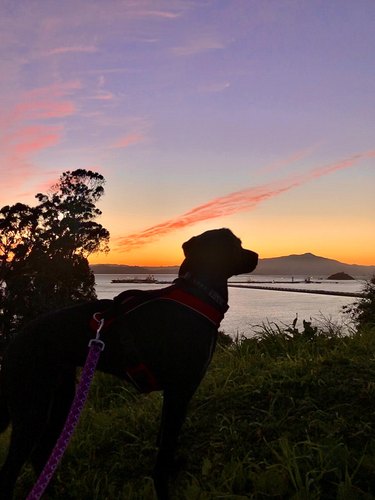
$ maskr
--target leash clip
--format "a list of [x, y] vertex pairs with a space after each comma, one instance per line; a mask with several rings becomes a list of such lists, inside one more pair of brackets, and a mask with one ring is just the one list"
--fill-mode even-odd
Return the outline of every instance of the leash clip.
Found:
[[98, 346], [100, 349], [100, 351], [103, 351], [105, 347], [105, 343], [101, 340], [96, 338], [95, 339], [91, 339], [88, 344], [89, 349], [90, 348], [94, 345]]
[[100, 349], [100, 351], [103, 351], [105, 347], [105, 343], [101, 340], [100, 339], [100, 333], [103, 327], [105, 322], [104, 318], [100, 318], [100, 313], [98, 312], [93, 315], [93, 319], [98, 323], [98, 326], [96, 332], [96, 337], [90, 340], [88, 344], [89, 349], [93, 345], [97, 345]]

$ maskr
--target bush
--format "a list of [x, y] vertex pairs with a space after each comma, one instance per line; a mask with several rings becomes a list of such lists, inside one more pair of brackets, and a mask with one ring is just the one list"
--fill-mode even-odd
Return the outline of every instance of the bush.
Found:
[[349, 306], [344, 306], [344, 310], [351, 318], [354, 322], [358, 328], [373, 327], [375, 324], [375, 274], [370, 280], [366, 282], [363, 291], [363, 297]]

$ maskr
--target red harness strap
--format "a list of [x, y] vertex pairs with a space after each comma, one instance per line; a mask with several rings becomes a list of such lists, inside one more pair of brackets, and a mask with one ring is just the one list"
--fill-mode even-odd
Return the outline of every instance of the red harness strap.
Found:
[[164, 296], [160, 297], [162, 299], [171, 300], [181, 304], [193, 310], [203, 316], [212, 323], [218, 328], [224, 316], [224, 312], [217, 309], [206, 302], [202, 300], [196, 296], [181, 289], [176, 287]]
[[158, 300], [168, 300], [176, 302], [184, 306], [189, 308], [207, 319], [217, 328], [219, 327], [225, 311], [218, 309], [194, 295], [176, 286], [172, 286], [164, 289], [150, 291], [138, 293], [140, 291], [128, 291], [124, 292], [118, 296], [121, 309], [121, 314], [126, 314], [148, 303]]

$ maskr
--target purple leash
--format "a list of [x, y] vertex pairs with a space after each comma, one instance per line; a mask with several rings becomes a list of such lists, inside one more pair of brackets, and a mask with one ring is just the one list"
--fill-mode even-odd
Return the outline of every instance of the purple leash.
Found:
[[96, 319], [96, 313], [93, 318], [99, 323], [97, 330], [95, 339], [91, 339], [88, 345], [89, 351], [73, 401], [63, 429], [47, 462], [37, 481], [28, 496], [26, 500], [39, 500], [50, 482], [67, 447], [71, 437], [77, 424], [88, 395], [90, 385], [101, 353], [105, 346], [104, 342], [100, 340], [100, 332], [104, 324], [104, 319]]

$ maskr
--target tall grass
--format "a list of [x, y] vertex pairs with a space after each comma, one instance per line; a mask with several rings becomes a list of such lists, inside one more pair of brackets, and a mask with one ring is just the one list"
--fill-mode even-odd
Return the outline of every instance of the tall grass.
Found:
[[[221, 499], [340, 499], [373, 499], [375, 495], [375, 331], [369, 328], [344, 336], [328, 326], [317, 328], [306, 322], [301, 328], [295, 323], [289, 326], [264, 324], [255, 338], [240, 340], [228, 346], [219, 346], [206, 377], [194, 397], [181, 438], [180, 454], [186, 459], [186, 464], [172, 483], [173, 498], [190, 500]], [[55, 478], [49, 499], [103, 500], [108, 499], [155, 499], [150, 477], [156, 453], [155, 443], [162, 399], [159, 393], [139, 397], [131, 388], [108, 376], [97, 374], [88, 403], [74, 437]], [[19, 482], [17, 492], [18, 498], [24, 498], [34, 479], [30, 469], [26, 468]], [[4, 448], [6, 436], [0, 443]]]

